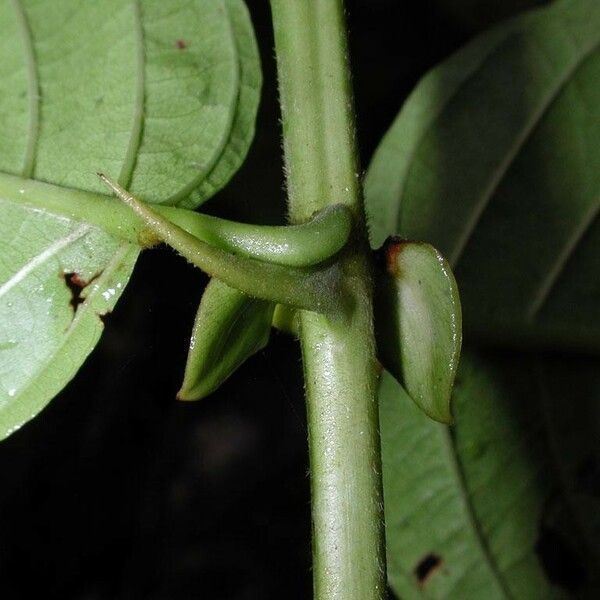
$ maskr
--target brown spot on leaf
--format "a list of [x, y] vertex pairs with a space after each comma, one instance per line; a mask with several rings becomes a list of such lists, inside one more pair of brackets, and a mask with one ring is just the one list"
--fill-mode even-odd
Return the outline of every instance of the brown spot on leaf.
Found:
[[97, 273], [87, 281], [79, 274], [75, 272], [65, 272], [60, 274], [63, 277], [67, 287], [71, 293], [71, 297], [70, 304], [74, 312], [75, 313], [80, 304], [81, 304], [86, 300], [82, 296], [82, 290], [92, 283], [100, 276], [102, 272]]
[[178, 39], [176, 42], [176, 48], [180, 50], [186, 49], [187, 47], [187, 43], [182, 39]]
[[63, 274], [64, 279], [67, 286], [71, 293], [71, 297], [70, 304], [74, 312], [76, 311], [78, 307], [83, 301], [81, 297], [81, 292], [84, 287], [86, 287], [87, 283], [78, 273], [72, 272], [68, 272]]
[[75, 273], [70, 273], [69, 275], [70, 283], [74, 286], [78, 287], [79, 288], [83, 288], [87, 286], [88, 284], [79, 274]]
[[425, 586], [434, 573], [440, 569], [443, 563], [442, 559], [435, 554], [429, 553], [418, 563], [414, 570], [414, 573], [420, 585]]

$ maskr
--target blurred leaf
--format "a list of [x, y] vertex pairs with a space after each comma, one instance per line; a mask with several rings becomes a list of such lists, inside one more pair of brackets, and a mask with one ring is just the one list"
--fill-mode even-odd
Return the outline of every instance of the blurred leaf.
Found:
[[488, 27], [501, 20], [512, 16], [520, 12], [537, 7], [544, 4], [548, 4], [550, 0], [485, 0], [485, 3], [480, 0], [435, 0], [435, 3], [444, 11], [460, 24], [473, 29]]
[[438, 421], [447, 423], [451, 421], [450, 398], [459, 357], [462, 337], [461, 324], [460, 301], [455, 281], [449, 266], [441, 255], [429, 244], [411, 242], [390, 238], [383, 248], [385, 268], [378, 274], [375, 303], [375, 326], [378, 349], [382, 363], [403, 385], [417, 405], [429, 416]]
[[466, 354], [461, 361], [454, 394], [455, 427], [450, 428], [427, 419], [414, 405], [390, 375], [384, 374], [380, 393], [389, 578], [393, 588], [400, 598], [495, 598], [544, 599], [584, 596], [586, 591], [597, 585], [600, 518], [600, 369], [597, 361], [546, 359]]
[[193, 328], [183, 384], [178, 396], [181, 400], [198, 400], [204, 398], [218, 388], [245, 360], [264, 347], [268, 342], [275, 304], [250, 297], [228, 286], [216, 279], [211, 279], [203, 294]]
[[[4, 27], [0, 45], [0, 180], [10, 174], [52, 183], [72, 190], [105, 191], [95, 174], [102, 169], [149, 201], [196, 207], [219, 189], [231, 177], [243, 159], [252, 137], [261, 79], [258, 55], [246, 8], [240, 0], [105, 1], [57, 0], [50, 2], [15, 0], [0, 3], [0, 22]], [[45, 211], [11, 203], [7, 197], [0, 196], [1, 219], [0, 282], [0, 439], [34, 416], [72, 377], [97, 342], [103, 327], [100, 317], [111, 310], [128, 280], [138, 252], [137, 246], [119, 242], [97, 228]]]
[[600, 348], [600, 252], [600, 141], [600, 3], [595, 0], [560, 0], [546, 9], [538, 10], [499, 26], [480, 37], [425, 76], [406, 103], [374, 156], [366, 182], [366, 196], [374, 245], [378, 245], [390, 234], [430, 242], [450, 259], [459, 285], [466, 331], [479, 337], [506, 339], [513, 343], [528, 339], [564, 346]]

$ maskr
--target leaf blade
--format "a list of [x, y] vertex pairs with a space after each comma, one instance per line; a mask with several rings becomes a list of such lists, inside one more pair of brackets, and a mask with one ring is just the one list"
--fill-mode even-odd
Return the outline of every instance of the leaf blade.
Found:
[[462, 321], [458, 291], [451, 269], [443, 257], [429, 244], [409, 242], [391, 237], [382, 249], [387, 267], [377, 273], [375, 301], [375, 328], [378, 350], [383, 364], [405, 388], [417, 405], [429, 416], [439, 422], [450, 423], [452, 419], [450, 404], [452, 388], [458, 364], [462, 339]]
[[211, 279], [203, 294], [194, 324], [182, 387], [177, 397], [182, 400], [199, 400], [212, 393], [244, 362], [268, 343], [274, 307], [272, 303], [250, 297], [228, 286], [216, 279]]
[[[598, 497], [592, 489], [585, 491], [577, 477], [580, 462], [592, 455], [597, 461], [597, 396], [600, 391], [597, 362], [539, 357], [552, 399], [543, 398], [537, 381], [532, 376], [532, 363], [521, 356], [467, 353], [461, 362], [454, 401], [456, 425], [452, 429], [432, 422], [419, 413], [390, 375], [384, 375], [380, 392], [384, 482], [390, 579], [395, 592], [406, 598], [482, 597], [507, 598], [567, 598], [597, 584], [597, 559], [583, 547], [581, 524], [592, 542], [598, 539]], [[564, 552], [562, 562], [584, 567], [575, 581], [544, 561], [545, 531], [559, 532], [562, 540], [550, 542]], [[566, 466], [566, 479], [552, 457], [545, 419], [553, 424]], [[440, 558], [440, 566], [421, 581], [415, 569], [429, 553]], [[575, 492], [579, 523], [574, 523], [567, 495]]]
[[[167, 4], [154, 0], [127, 2], [120, 0], [92, 3], [61, 0], [51, 4], [14, 0], [0, 6], [5, 35], [0, 43], [0, 173], [21, 175], [74, 190], [104, 192], [95, 174], [99, 167], [117, 175], [153, 202], [164, 202], [179, 193], [177, 200], [196, 207], [223, 186], [242, 162], [252, 138], [261, 79], [257, 49], [247, 11], [241, 0], [175, 0]], [[122, 244], [95, 226], [71, 245], [68, 238], [81, 222], [22, 207], [3, 208], [0, 233], [17, 254], [4, 243], [0, 256], [0, 286], [9, 285], [14, 292], [19, 286], [9, 283], [17, 270], [24, 269], [20, 314], [2, 302], [0, 309], [0, 429], [3, 436], [33, 416], [69, 381], [98, 340], [104, 325], [97, 315], [113, 308], [130, 275], [140, 248]], [[83, 289], [74, 319], [64, 273], [76, 273], [84, 283], [102, 271], [106, 275]], [[11, 379], [10, 366], [20, 362], [29, 366], [18, 381]], [[45, 265], [38, 265], [32, 257], [55, 245], [57, 253], [49, 252]], [[232, 49], [242, 34], [243, 54]], [[183, 196], [195, 186], [200, 188], [191, 199]], [[30, 282], [37, 277], [44, 286], [43, 292]], [[211, 162], [212, 171], [198, 167]], [[38, 311], [28, 313], [27, 302]]]
[[589, 276], [597, 264], [591, 240], [598, 240], [600, 201], [598, 115], [600, 56], [600, 6], [587, 0], [563, 0], [505, 23], [480, 37], [428, 74], [413, 92], [375, 155], [366, 182], [366, 197], [376, 242], [387, 233], [400, 233], [403, 237], [428, 241], [453, 258], [465, 309], [467, 331], [481, 339], [526, 335], [543, 343], [586, 345], [600, 338], [596, 324], [598, 283]]

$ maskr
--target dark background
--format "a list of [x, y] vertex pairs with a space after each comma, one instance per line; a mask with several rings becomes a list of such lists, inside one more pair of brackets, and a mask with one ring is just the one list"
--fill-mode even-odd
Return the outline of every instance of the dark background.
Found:
[[[180, 600], [206, 597], [215, 600], [289, 599], [304, 600], [311, 598], [309, 489], [305, 423], [299, 350], [296, 341], [274, 332], [270, 346], [251, 359], [214, 396], [197, 403], [179, 403], [174, 398], [181, 379], [193, 317], [206, 278], [168, 249], [146, 252], [115, 311], [108, 319], [104, 338], [76, 378], [43, 413], [0, 446], [0, 598], [7, 600], [42, 598], [46, 600]], [[364, 166], [407, 95], [422, 74], [487, 25], [536, 0], [420, 0], [348, 0], [348, 11], [361, 158]], [[245, 165], [227, 188], [207, 205], [204, 210], [244, 221], [282, 223], [285, 214], [273, 43], [267, 0], [248, 0], [261, 50], [265, 82], [255, 141]]]

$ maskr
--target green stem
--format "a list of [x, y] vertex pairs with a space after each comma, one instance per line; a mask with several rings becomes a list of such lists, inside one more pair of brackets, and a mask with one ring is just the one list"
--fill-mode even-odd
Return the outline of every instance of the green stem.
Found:
[[317, 600], [379, 600], [385, 597], [385, 551], [383, 525], [380, 452], [376, 395], [377, 380], [372, 308], [372, 285], [359, 177], [342, 0], [271, 0], [279, 76], [290, 214], [292, 221], [300, 221], [324, 206], [342, 202], [352, 210], [356, 221], [356, 237], [340, 261], [343, 284], [350, 308], [344, 322], [306, 311], [299, 313], [299, 327], [305, 375], [308, 415], [312, 497], [314, 594]]
[[[326, 208], [307, 221], [295, 226], [268, 226], [239, 223], [183, 209], [155, 204], [152, 208], [161, 215], [202, 241], [231, 253], [271, 263], [295, 267], [307, 267], [329, 259], [343, 248], [351, 234], [352, 216], [346, 207], [339, 205]], [[47, 183], [0, 173], [0, 200], [22, 205], [48, 213], [96, 225], [111, 234], [130, 242], [146, 246], [147, 228], [143, 220], [123, 204], [106, 195], [58, 186]]]

